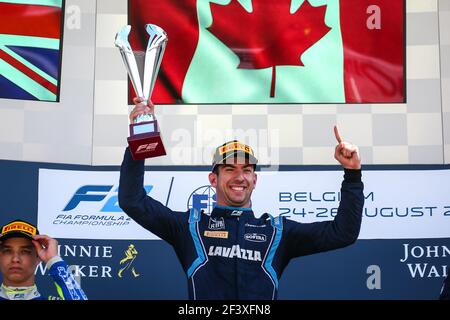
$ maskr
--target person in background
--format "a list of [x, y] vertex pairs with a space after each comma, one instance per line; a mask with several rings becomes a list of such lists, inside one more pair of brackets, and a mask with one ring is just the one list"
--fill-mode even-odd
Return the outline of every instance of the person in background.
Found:
[[8, 223], [1, 228], [0, 235], [0, 269], [2, 277], [2, 282], [0, 290], [0, 300], [44, 300], [48, 299], [41, 295], [35, 283], [35, 271], [40, 261], [44, 262], [49, 273], [55, 282], [59, 297], [51, 296], [48, 297], [49, 300], [87, 300], [86, 295], [75, 280], [67, 265], [58, 255], [58, 241], [46, 235], [40, 235], [36, 227], [30, 223], [20, 220], [15, 220]]

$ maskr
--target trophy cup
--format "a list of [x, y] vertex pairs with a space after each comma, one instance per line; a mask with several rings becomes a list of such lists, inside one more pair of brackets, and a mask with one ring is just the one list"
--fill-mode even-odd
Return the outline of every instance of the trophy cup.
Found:
[[[158, 26], [151, 24], [146, 24], [145, 29], [149, 35], [149, 39], [142, 63], [142, 55], [139, 57], [139, 53], [134, 53], [128, 41], [128, 36], [131, 30], [131, 25], [124, 26], [116, 35], [115, 42], [115, 46], [119, 48], [122, 57], [130, 79], [134, 89], [137, 95], [142, 98], [144, 103], [147, 103], [151, 96], [155, 83], [162, 59], [167, 41], [167, 35], [165, 31]], [[127, 139], [133, 159], [138, 160], [165, 155], [166, 153], [160, 134], [157, 121], [154, 115], [151, 114], [139, 115], [129, 126], [130, 135]], [[139, 66], [137, 62], [136, 57], [141, 58]]]

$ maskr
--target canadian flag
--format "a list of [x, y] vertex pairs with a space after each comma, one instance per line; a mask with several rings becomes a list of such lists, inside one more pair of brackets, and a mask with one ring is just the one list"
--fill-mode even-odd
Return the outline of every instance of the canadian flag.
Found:
[[132, 27], [130, 43], [136, 50], [144, 50], [148, 41], [144, 27], [146, 23], [156, 24], [166, 31], [169, 39], [152, 96], [153, 103], [161, 104], [192, 103], [399, 103], [405, 102], [404, 50], [404, 0], [240, 0], [151, 0], [129, 0], [129, 22]]

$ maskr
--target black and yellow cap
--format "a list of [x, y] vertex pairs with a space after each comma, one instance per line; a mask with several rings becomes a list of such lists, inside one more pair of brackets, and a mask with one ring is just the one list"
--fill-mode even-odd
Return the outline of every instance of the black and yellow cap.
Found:
[[16, 237], [23, 237], [27, 238], [32, 239], [34, 235], [39, 234], [37, 227], [29, 223], [22, 220], [15, 220], [8, 223], [1, 227], [0, 234], [0, 241], [7, 240], [5, 239]]
[[[236, 140], [232, 140], [223, 144], [217, 148], [214, 154], [212, 164], [212, 170], [213, 172], [217, 165], [226, 164], [241, 163], [239, 162], [252, 164], [256, 167], [258, 161], [255, 156], [253, 149], [249, 146]], [[242, 160], [238, 159], [244, 159]]]

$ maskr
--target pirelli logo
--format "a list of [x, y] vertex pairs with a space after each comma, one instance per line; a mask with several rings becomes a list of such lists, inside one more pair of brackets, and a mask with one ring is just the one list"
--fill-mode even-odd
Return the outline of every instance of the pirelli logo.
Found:
[[252, 155], [254, 155], [253, 150], [248, 146], [238, 142], [232, 142], [230, 143], [229, 143], [224, 146], [220, 147], [219, 152], [222, 155], [231, 151], [243, 151]]
[[207, 231], [209, 230], [204, 231], [204, 237], [218, 238], [222, 238], [227, 239], [228, 237], [228, 231]]
[[19, 231], [30, 234], [31, 236], [36, 235], [36, 228], [24, 222], [13, 222], [3, 227], [1, 231], [2, 234], [6, 234], [10, 232], [17, 231]]

